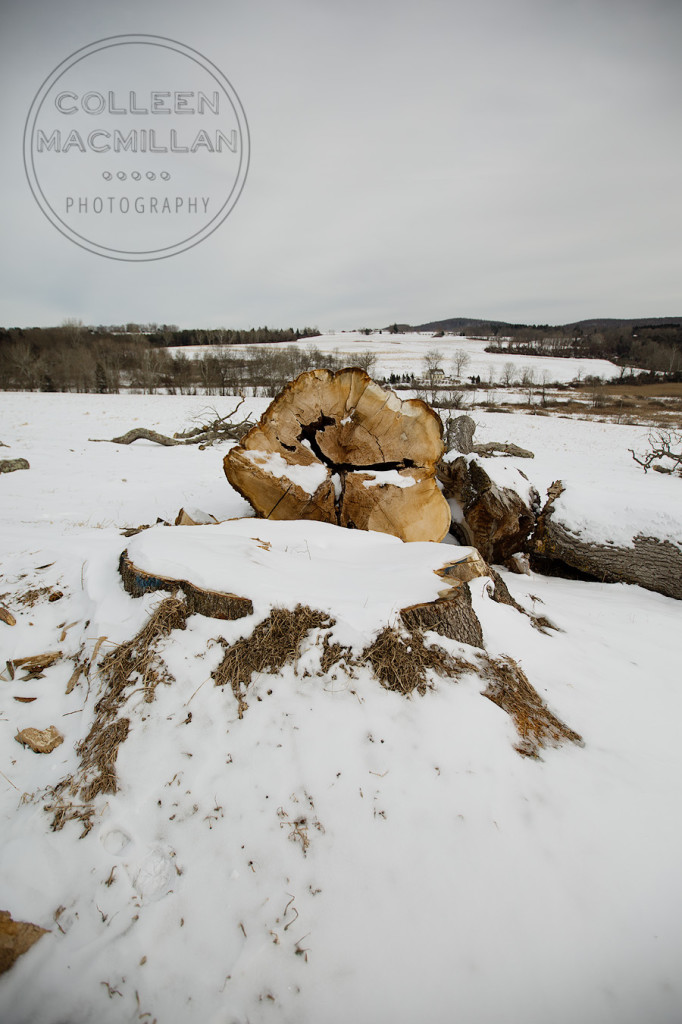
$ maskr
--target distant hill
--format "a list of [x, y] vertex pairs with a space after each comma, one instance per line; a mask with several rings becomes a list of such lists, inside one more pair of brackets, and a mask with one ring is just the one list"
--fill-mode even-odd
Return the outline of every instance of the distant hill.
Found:
[[583, 331], [607, 330], [631, 328], [641, 325], [648, 327], [661, 327], [670, 326], [679, 327], [682, 322], [682, 317], [670, 317], [630, 318], [591, 318], [559, 325], [516, 323], [477, 318], [457, 317], [412, 326], [408, 325], [398, 325], [400, 330], [419, 331], [459, 331], [466, 330], [478, 333], [496, 334], [523, 329], [533, 329], [556, 330], [566, 332], [579, 327]]
[[387, 330], [428, 332], [433, 334], [448, 333], [488, 339], [486, 351], [530, 356], [534, 355], [607, 359], [623, 366], [667, 375], [668, 379], [682, 378], [682, 317], [606, 318], [591, 318], [560, 325], [511, 323], [502, 321], [457, 317], [411, 326], [394, 325]]

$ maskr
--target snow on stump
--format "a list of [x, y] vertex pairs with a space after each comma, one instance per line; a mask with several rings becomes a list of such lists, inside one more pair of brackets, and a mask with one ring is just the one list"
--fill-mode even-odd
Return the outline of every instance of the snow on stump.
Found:
[[347, 369], [336, 372], [321, 369], [306, 372], [288, 384], [271, 404], [259, 421], [225, 457], [224, 470], [231, 485], [250, 502], [260, 519], [315, 520], [351, 528], [391, 534], [405, 541], [441, 541], [450, 527], [450, 510], [435, 481], [436, 465], [443, 452], [442, 424], [436, 413], [420, 400], [401, 401], [392, 391], [384, 390], [361, 369]]
[[119, 565], [124, 587], [135, 597], [151, 590], [184, 591], [190, 610], [218, 618], [236, 619], [252, 613], [261, 619], [274, 607], [308, 606], [337, 620], [341, 643], [355, 645], [400, 615], [428, 630], [441, 621], [449, 637], [482, 647], [481, 627], [471, 606], [471, 597], [464, 583], [491, 572], [475, 549], [415, 542], [408, 544], [388, 534], [365, 531], [346, 531], [331, 524], [299, 521], [288, 523], [245, 518], [208, 526], [152, 528], [132, 537]]
[[[213, 595], [215, 610], [238, 597], [252, 607], [251, 622], [214, 639], [225, 649], [223, 659], [211, 674], [216, 685], [232, 689], [241, 719], [248, 708], [247, 699], [254, 675], [277, 675], [284, 666], [305, 657], [306, 671], [323, 677], [340, 670], [351, 677], [367, 667], [384, 688], [406, 695], [427, 693], [435, 675], [454, 680], [473, 672], [489, 684], [483, 694], [512, 716], [520, 738], [516, 749], [525, 756], [538, 757], [540, 748], [567, 740], [580, 742], [580, 737], [553, 716], [512, 657], [494, 658], [485, 651], [482, 620], [488, 601], [504, 604], [544, 632], [553, 627], [548, 620], [537, 619], [514, 601], [499, 576], [474, 549], [421, 542], [407, 543], [389, 534], [369, 531], [349, 531], [329, 523], [302, 521], [286, 522], [248, 518], [207, 525], [150, 528], [134, 536], [120, 559], [124, 585], [134, 594], [156, 589]], [[152, 619], [171, 603], [180, 611], [187, 608], [179, 595], [162, 601], [143, 630], [127, 645], [136, 655], [113, 680], [112, 709], [129, 687], [140, 687], [138, 665], [155, 651], [159, 633]], [[104, 663], [99, 669], [105, 679], [109, 670]], [[183, 611], [179, 628], [187, 626]], [[434, 634], [444, 638], [442, 647]]]

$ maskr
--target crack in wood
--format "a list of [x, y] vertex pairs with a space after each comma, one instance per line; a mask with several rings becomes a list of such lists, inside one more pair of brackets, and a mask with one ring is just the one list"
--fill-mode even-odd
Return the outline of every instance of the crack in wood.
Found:
[[[415, 461], [409, 458], [392, 461], [380, 461], [370, 464], [340, 463], [333, 460], [323, 452], [317, 439], [317, 431], [323, 431], [328, 426], [337, 426], [334, 419], [321, 414], [318, 420], [312, 423], [303, 425], [297, 439], [301, 442], [307, 441], [316, 458], [335, 473], [342, 474], [350, 472], [378, 472], [392, 470], [398, 471], [415, 467]], [[372, 434], [373, 439], [383, 456], [383, 450], [378, 439]], [[281, 445], [288, 450], [295, 450], [286, 445]]]

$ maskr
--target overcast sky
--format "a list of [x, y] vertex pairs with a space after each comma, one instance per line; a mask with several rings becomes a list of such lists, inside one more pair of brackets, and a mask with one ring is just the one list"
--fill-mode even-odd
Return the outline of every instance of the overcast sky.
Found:
[[[0, 326], [49, 325], [74, 316], [90, 324], [157, 321], [188, 326], [315, 326], [342, 329], [465, 316], [554, 324], [591, 316], [682, 316], [682, 3], [678, 0], [203, 0], [174, 5], [148, 0], [4, 0], [0, 17], [0, 77], [3, 100], [0, 304]], [[143, 32], [175, 39], [202, 53], [229, 78], [245, 109], [251, 136], [250, 170], [241, 195], [230, 215], [208, 238], [178, 255], [145, 263], [109, 259], [82, 249], [58, 231], [39, 208], [26, 179], [22, 154], [23, 127], [34, 96], [49, 73], [74, 51], [106, 36]], [[156, 88], [187, 89], [183, 76]]]

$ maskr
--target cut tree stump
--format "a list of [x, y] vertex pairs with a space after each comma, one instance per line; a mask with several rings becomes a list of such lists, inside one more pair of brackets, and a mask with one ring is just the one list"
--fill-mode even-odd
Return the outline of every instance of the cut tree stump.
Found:
[[269, 608], [307, 602], [309, 606], [338, 617], [340, 607], [354, 629], [361, 631], [368, 625], [370, 615], [359, 595], [371, 596], [377, 630], [397, 615], [410, 627], [417, 626], [481, 648], [482, 634], [466, 584], [479, 577], [494, 577], [493, 572], [475, 549], [427, 544], [415, 545], [403, 543], [395, 537], [343, 530], [330, 524], [266, 522], [246, 518], [209, 526], [153, 528], [134, 537], [121, 557], [119, 566], [125, 589], [135, 597], [156, 589], [185, 592], [190, 611], [216, 618], [239, 618]]
[[209, 590], [194, 585], [181, 574], [173, 578], [151, 574], [135, 566], [130, 559], [127, 550], [120, 555], [119, 570], [125, 590], [136, 598], [153, 591], [162, 590], [174, 593], [179, 589], [183, 589], [189, 612], [226, 620], [234, 620], [253, 614], [253, 606], [250, 600], [232, 593]]
[[479, 648], [484, 649], [483, 634], [481, 624], [473, 608], [470, 590], [465, 586], [460, 586], [447, 595], [433, 601], [411, 606], [401, 610], [401, 619], [408, 629], [430, 630], [450, 639]]
[[682, 601], [682, 549], [669, 541], [639, 534], [633, 538], [631, 548], [593, 542], [570, 531], [555, 518], [555, 503], [565, 489], [561, 481], [555, 481], [548, 490], [548, 499], [538, 517], [536, 529], [531, 541], [532, 566], [541, 572], [552, 572], [553, 566], [558, 568], [557, 574], [563, 574], [560, 567], [567, 566], [598, 581], [631, 583]]
[[285, 520], [302, 519], [391, 534], [405, 541], [441, 541], [450, 526], [450, 511], [436, 483], [435, 468], [443, 450], [442, 423], [436, 413], [421, 400], [401, 401], [394, 392], [383, 389], [362, 370], [354, 368], [333, 373], [323, 369], [306, 372], [287, 385], [258, 422], [224, 458], [224, 471], [231, 485], [250, 502], [259, 518]]
[[[366, 666], [383, 687], [403, 694], [426, 693], [435, 675], [454, 680], [473, 672], [488, 682], [485, 694], [511, 715], [520, 734], [519, 753], [538, 758], [541, 746], [568, 738], [580, 743], [580, 738], [554, 717], [513, 660], [485, 653], [485, 617], [488, 600], [510, 606], [502, 613], [512, 621], [517, 614], [539, 622], [512, 599], [501, 579], [475, 549], [427, 543], [406, 543], [389, 534], [347, 529], [328, 523], [308, 521], [286, 522], [248, 518], [207, 525], [150, 528], [134, 537], [121, 562], [126, 580], [141, 591], [161, 585], [212, 596], [214, 603], [202, 613], [215, 616], [230, 587], [253, 605], [253, 619], [232, 643], [220, 635], [214, 642], [224, 647], [224, 658], [211, 674], [217, 686], [229, 685], [236, 699], [239, 720], [248, 708], [246, 696], [254, 674], [278, 674], [287, 663], [295, 668], [305, 645], [306, 675], [335, 678], [340, 669], [350, 678]], [[140, 636], [153, 637], [160, 633], [153, 620], [172, 599], [166, 599], [128, 648], [137, 650]], [[130, 684], [139, 686], [135, 661], [128, 659]], [[441, 645], [436, 634], [462, 645], [457, 649]], [[185, 605], [176, 598], [177, 611], [184, 629]], [[117, 676], [115, 700], [121, 692]]]

